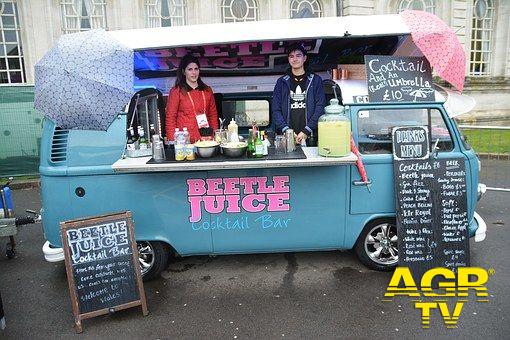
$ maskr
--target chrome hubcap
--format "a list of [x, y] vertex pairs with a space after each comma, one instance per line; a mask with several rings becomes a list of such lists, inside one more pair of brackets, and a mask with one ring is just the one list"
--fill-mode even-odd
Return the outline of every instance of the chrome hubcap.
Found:
[[142, 276], [144, 276], [151, 269], [154, 264], [155, 259], [154, 256], [154, 251], [150, 243], [146, 241], [139, 241], [138, 243], [137, 241], [137, 246], [139, 254], [139, 262]]
[[398, 262], [398, 240], [396, 226], [389, 223], [385, 223], [374, 226], [365, 239], [365, 248], [366, 252], [374, 262], [384, 265], [392, 265]]

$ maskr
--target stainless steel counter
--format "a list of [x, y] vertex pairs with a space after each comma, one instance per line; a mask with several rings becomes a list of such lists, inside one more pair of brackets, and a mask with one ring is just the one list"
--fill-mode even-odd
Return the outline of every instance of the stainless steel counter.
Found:
[[269, 168], [326, 166], [347, 165], [353, 164], [357, 161], [357, 157], [353, 153], [344, 157], [323, 157], [318, 155], [318, 149], [314, 147], [303, 148], [303, 151], [307, 158], [302, 159], [269, 160], [262, 158], [258, 160], [233, 161], [209, 162], [205, 159], [198, 158], [193, 161], [186, 161], [171, 163], [145, 164], [152, 158], [150, 157], [130, 158], [120, 159], [112, 165], [113, 170], [120, 173], [161, 172], [182, 171], [217, 170], [234, 169]]

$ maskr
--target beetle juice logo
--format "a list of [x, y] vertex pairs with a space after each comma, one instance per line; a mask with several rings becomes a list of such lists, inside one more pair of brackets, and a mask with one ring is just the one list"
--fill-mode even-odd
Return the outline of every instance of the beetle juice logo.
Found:
[[271, 212], [290, 211], [290, 195], [289, 176], [272, 176], [272, 183], [268, 183], [269, 181], [268, 177], [245, 177], [198, 179], [187, 179], [188, 193], [188, 201], [190, 205], [190, 213], [189, 222], [194, 223], [199, 222], [202, 218], [202, 211], [212, 214], [219, 214], [225, 211], [227, 213], [238, 213], [243, 212], [256, 213], [264, 211]]

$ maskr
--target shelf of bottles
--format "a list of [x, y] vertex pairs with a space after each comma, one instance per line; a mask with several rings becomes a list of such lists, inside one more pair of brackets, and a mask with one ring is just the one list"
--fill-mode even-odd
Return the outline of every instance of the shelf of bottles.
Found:
[[161, 114], [165, 113], [159, 111], [158, 104], [158, 93], [143, 96], [137, 95], [131, 101], [126, 120], [127, 124], [127, 128], [125, 156], [130, 157], [143, 157], [153, 155], [153, 147], [157, 145], [162, 147], [162, 133]]

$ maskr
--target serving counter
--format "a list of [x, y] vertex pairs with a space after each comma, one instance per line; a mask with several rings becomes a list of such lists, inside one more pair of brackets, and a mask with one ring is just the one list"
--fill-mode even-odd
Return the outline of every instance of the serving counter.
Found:
[[298, 159], [269, 159], [261, 158], [256, 160], [252, 159], [248, 160], [227, 160], [219, 162], [201, 158], [191, 161], [185, 161], [169, 163], [154, 163], [146, 164], [150, 161], [151, 157], [128, 158], [120, 159], [111, 166], [115, 172], [122, 173], [160, 172], [212, 170], [241, 169], [251, 169], [293, 167], [335, 166], [336, 165], [348, 165], [355, 164], [357, 157], [352, 153], [344, 157], [326, 157], [318, 156], [318, 147], [306, 147], [302, 149], [306, 158]]

